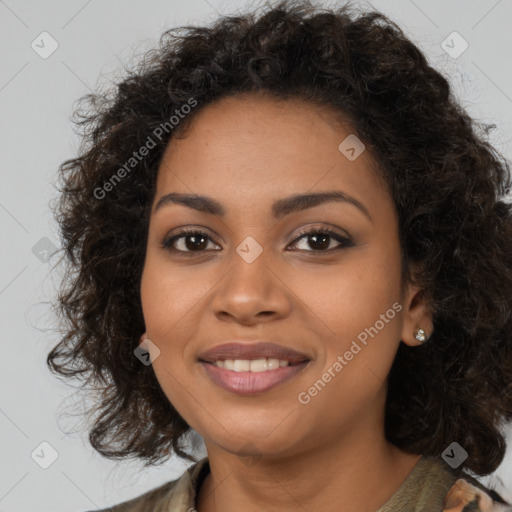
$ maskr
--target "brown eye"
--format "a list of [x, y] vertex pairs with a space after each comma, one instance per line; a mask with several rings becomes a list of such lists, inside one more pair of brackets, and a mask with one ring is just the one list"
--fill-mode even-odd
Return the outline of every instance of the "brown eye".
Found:
[[[336, 232], [328, 228], [314, 228], [301, 232], [301, 236], [296, 239], [293, 243], [294, 247], [302, 238], [307, 239], [306, 244], [314, 250], [302, 249], [299, 250], [305, 250], [309, 252], [329, 252], [338, 250], [346, 247], [350, 247], [354, 245], [351, 239]], [[339, 243], [337, 247], [330, 247], [333, 239]]]
[[202, 231], [190, 229], [191, 230], [182, 230], [177, 234], [167, 239], [163, 242], [162, 247], [174, 252], [181, 253], [204, 252], [208, 245], [208, 241], [212, 241], [208, 235]]

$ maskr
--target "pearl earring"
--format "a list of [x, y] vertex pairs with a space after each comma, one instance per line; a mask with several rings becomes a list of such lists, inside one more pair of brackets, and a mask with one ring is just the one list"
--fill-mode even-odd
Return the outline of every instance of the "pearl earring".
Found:
[[422, 329], [420, 328], [416, 330], [414, 334], [415, 339], [419, 341], [421, 343], [425, 342], [427, 338], [425, 331]]

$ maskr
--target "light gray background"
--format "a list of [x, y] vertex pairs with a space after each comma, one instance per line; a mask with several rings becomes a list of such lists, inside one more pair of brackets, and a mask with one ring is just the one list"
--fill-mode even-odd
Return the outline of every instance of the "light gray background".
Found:
[[[55, 197], [54, 181], [58, 164], [76, 154], [79, 142], [70, 123], [74, 101], [119, 75], [123, 63], [154, 46], [164, 29], [183, 24], [208, 22], [216, 17], [250, 5], [246, 2], [207, 0], [165, 0], [126, 1], [70, 0], [66, 1], [0, 0], [0, 31], [2, 64], [0, 70], [0, 133], [2, 144], [1, 156], [0, 221], [1, 229], [0, 312], [2, 340], [0, 403], [1, 454], [0, 477], [0, 511], [23, 512], [64, 512], [92, 510], [128, 499], [180, 475], [188, 464], [174, 459], [163, 467], [143, 470], [137, 463], [111, 463], [93, 452], [84, 429], [68, 434], [81, 418], [63, 417], [64, 409], [73, 402], [74, 390], [58, 382], [45, 367], [45, 356], [57, 340], [51, 329], [54, 323], [48, 301], [53, 295], [59, 277], [50, 272], [52, 262], [41, 261], [32, 250], [44, 236], [57, 245], [58, 237], [48, 207], [49, 200]], [[433, 64], [448, 76], [464, 106], [477, 119], [496, 125], [491, 142], [510, 160], [512, 149], [512, 68], [510, 64], [512, 0], [374, 0], [371, 5], [389, 15], [426, 53]], [[506, 459], [493, 477], [504, 496], [512, 501], [512, 453], [509, 449]], [[41, 469], [30, 455], [44, 440], [58, 452], [58, 457], [48, 469]], [[440, 44], [454, 30], [469, 43], [468, 49], [457, 58], [449, 57]], [[30, 45], [45, 30], [58, 42], [58, 49], [45, 60]]]

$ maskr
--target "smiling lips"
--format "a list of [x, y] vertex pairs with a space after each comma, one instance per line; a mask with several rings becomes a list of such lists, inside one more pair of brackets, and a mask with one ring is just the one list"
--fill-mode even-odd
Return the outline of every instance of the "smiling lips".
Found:
[[306, 367], [310, 360], [306, 355], [289, 348], [269, 342], [245, 343], [234, 342], [220, 345], [201, 353], [198, 358], [200, 363], [213, 382], [225, 390], [244, 395], [249, 395], [267, 391], [290, 379]]

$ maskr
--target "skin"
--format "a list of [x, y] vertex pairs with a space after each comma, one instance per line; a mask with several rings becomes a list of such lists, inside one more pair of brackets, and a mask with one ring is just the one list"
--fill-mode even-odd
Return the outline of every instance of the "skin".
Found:
[[[204, 437], [211, 468], [195, 502], [198, 512], [324, 510], [354, 512], [375, 511], [392, 497], [421, 456], [405, 453], [384, 439], [385, 382], [400, 342], [417, 346], [414, 333], [418, 327], [432, 333], [432, 317], [419, 289], [401, 282], [398, 222], [392, 199], [375, 171], [375, 163], [368, 150], [350, 162], [337, 147], [353, 131], [348, 123], [338, 124], [330, 111], [299, 100], [278, 101], [261, 96], [227, 97], [199, 111], [181, 139], [173, 138], [167, 147], [158, 174], [140, 291], [146, 328], [140, 340], [148, 338], [161, 350], [152, 367], [166, 396], [190, 426]], [[291, 380], [267, 392], [248, 397], [225, 391], [212, 382], [196, 358], [202, 351], [232, 339], [269, 340], [304, 352], [311, 360], [308, 366]], [[298, 394], [308, 390], [350, 347], [364, 329], [374, 325], [396, 301], [403, 307], [306, 406], [298, 401]], [[271, 208], [274, 201], [291, 195], [339, 189], [366, 206], [371, 219], [351, 203], [327, 202], [274, 220]], [[197, 211], [181, 204], [168, 204], [154, 210], [160, 198], [171, 191], [211, 196], [226, 209], [225, 217]], [[174, 248], [189, 252], [190, 258], [161, 247], [164, 240], [176, 234], [182, 226], [200, 229], [210, 237], [198, 253], [189, 236], [174, 242]], [[326, 252], [341, 245], [335, 238], [328, 238], [324, 249], [309, 236], [301, 236], [298, 229], [330, 227], [342, 236], [349, 235], [353, 245]], [[254, 238], [264, 251], [250, 264], [235, 251], [248, 235]]]

